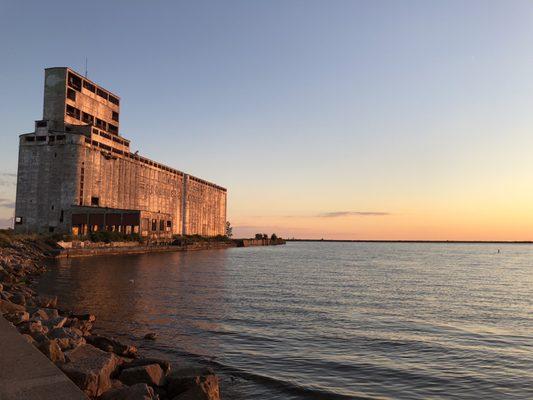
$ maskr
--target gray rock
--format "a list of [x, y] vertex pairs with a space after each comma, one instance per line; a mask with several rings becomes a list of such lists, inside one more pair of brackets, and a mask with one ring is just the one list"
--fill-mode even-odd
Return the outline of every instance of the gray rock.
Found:
[[33, 337], [27, 334], [22, 334], [22, 336], [27, 342], [31, 344], [36, 345], [36, 341], [33, 338]]
[[42, 321], [42, 324], [46, 326], [51, 330], [52, 329], [62, 328], [67, 320], [67, 318], [58, 316], [58, 317]]
[[15, 325], [18, 325], [23, 322], [29, 321], [29, 315], [30, 314], [25, 311], [16, 311], [18, 312], [9, 313], [4, 315], [4, 316], [7, 320]]
[[150, 364], [141, 366], [124, 369], [119, 376], [119, 380], [120, 380], [127, 385], [132, 385], [138, 383], [144, 383], [148, 384], [152, 386], [160, 386], [164, 383], [165, 377], [162, 368], [157, 364]]
[[38, 309], [32, 313], [32, 318], [39, 318], [44, 321], [44, 320], [55, 319], [53, 318], [58, 318], [59, 316], [57, 309], [41, 308]]
[[57, 296], [39, 296], [37, 299], [37, 303], [40, 307], [47, 308], [56, 308], [57, 306], [57, 300], [58, 302]]
[[40, 320], [31, 321], [30, 319], [30, 321], [26, 321], [22, 322], [17, 326], [18, 330], [22, 333], [26, 333], [32, 335], [35, 333], [44, 334], [48, 333], [48, 329], [44, 326], [42, 324]]
[[56, 328], [51, 330], [47, 335], [51, 338], [58, 339], [58, 343], [62, 350], [73, 349], [82, 345], [86, 343], [85, 339], [78, 330], [62, 327], [64, 328]]
[[49, 358], [52, 362], [57, 363], [59, 362], [64, 363], [65, 361], [65, 357], [56, 339], [51, 339], [53, 340], [48, 340], [41, 343], [37, 346], [39, 350]]
[[105, 352], [89, 344], [85, 344], [65, 353], [68, 362], [60, 367], [70, 379], [90, 397], [95, 397], [99, 396], [111, 387], [111, 375], [117, 367], [119, 360], [114, 354]]
[[94, 346], [99, 348], [102, 350], [114, 353], [121, 356], [131, 357], [135, 357], [137, 353], [137, 347], [124, 344], [113, 338], [108, 338], [103, 336], [95, 335], [86, 336], [86, 341]]
[[125, 387], [112, 389], [106, 392], [101, 396], [99, 400], [153, 400], [158, 399], [154, 392], [154, 389], [144, 383], [139, 383], [134, 385]]
[[167, 378], [167, 388], [168, 397], [177, 400], [220, 400], [220, 395], [219, 382], [218, 378], [210, 368], [181, 368], [171, 373]]
[[122, 368], [125, 369], [135, 367], [152, 364], [158, 364], [162, 369], [165, 374], [167, 374], [170, 372], [171, 366], [170, 362], [166, 360], [154, 358], [139, 358], [127, 363], [123, 364]]
[[26, 311], [24, 306], [17, 304], [14, 303], [7, 300], [0, 300], [0, 313], [2, 314], [11, 313], [19, 311]]
[[26, 298], [22, 293], [16, 292], [15, 292], [10, 300], [12, 302], [21, 305], [26, 305]]

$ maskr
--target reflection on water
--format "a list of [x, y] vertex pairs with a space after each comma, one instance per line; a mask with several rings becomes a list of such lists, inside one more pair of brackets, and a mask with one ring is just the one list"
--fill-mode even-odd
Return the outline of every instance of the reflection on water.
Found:
[[421, 244], [292, 243], [287, 246], [60, 260], [41, 278], [39, 290], [60, 296], [60, 303], [67, 308], [95, 313], [98, 317], [97, 329], [105, 333], [138, 339], [148, 332], [158, 332], [158, 341], [137, 343], [141, 350], [179, 362], [198, 362], [213, 365], [224, 376], [223, 391], [227, 398], [241, 399], [254, 398], [304, 399], [311, 398], [519, 398], [533, 397], [532, 347], [533, 246], [507, 245], [499, 255], [491, 245]]

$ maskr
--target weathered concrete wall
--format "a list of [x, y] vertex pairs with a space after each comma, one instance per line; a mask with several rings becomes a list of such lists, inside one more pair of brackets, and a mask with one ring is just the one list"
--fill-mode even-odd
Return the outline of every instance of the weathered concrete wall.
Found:
[[216, 186], [207, 184], [187, 174], [184, 184], [185, 199], [183, 232], [190, 235], [195, 234], [206, 236], [225, 235], [226, 210], [226, 191], [222, 190]]
[[[66, 231], [70, 228], [65, 214], [76, 201], [78, 181], [79, 143], [81, 139], [79, 135], [67, 137], [63, 135], [64, 139], [60, 140], [54, 139], [53, 145], [49, 142], [50, 136], [42, 136], [34, 137], [34, 141], [26, 143], [26, 137], [22, 136], [20, 140], [18, 172], [17, 178], [16, 215], [22, 217], [22, 224], [17, 224], [16, 228], [20, 231], [29, 232], [45, 232]], [[36, 140], [40, 137], [45, 140]]]

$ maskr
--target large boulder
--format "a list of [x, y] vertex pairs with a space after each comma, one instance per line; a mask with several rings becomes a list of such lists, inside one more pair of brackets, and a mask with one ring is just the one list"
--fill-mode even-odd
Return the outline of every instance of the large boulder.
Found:
[[137, 347], [124, 344], [113, 338], [108, 338], [103, 336], [95, 335], [86, 336], [86, 341], [94, 346], [99, 348], [105, 351], [112, 352], [118, 355], [128, 357], [135, 357], [137, 353]]
[[58, 310], [56, 309], [44, 308], [40, 308], [38, 309], [32, 313], [32, 318], [38, 318], [44, 321], [45, 320], [54, 319], [59, 317]]
[[15, 325], [19, 325], [23, 322], [29, 321], [29, 313], [25, 311], [16, 311], [16, 312], [5, 314], [4, 317], [10, 322]]
[[84, 344], [66, 353], [67, 364], [61, 365], [61, 368], [69, 378], [89, 396], [96, 397], [103, 393], [111, 387], [111, 376], [118, 366], [119, 360], [114, 354], [105, 352], [89, 344]]
[[122, 368], [125, 369], [135, 367], [152, 364], [158, 364], [166, 375], [170, 372], [171, 365], [169, 361], [161, 359], [153, 358], [139, 358], [127, 363], [123, 364]]
[[1, 314], [12, 313], [20, 311], [26, 311], [24, 306], [17, 304], [14, 303], [7, 300], [0, 300], [0, 312]]
[[165, 375], [159, 364], [149, 364], [125, 369], [123, 369], [118, 379], [127, 385], [133, 385], [137, 383], [145, 383], [152, 386], [160, 386], [164, 384], [165, 379]]
[[220, 395], [219, 382], [218, 378], [211, 369], [201, 367], [199, 368], [184, 368], [178, 369], [170, 374], [167, 378], [167, 388], [168, 397], [177, 400], [220, 400]]
[[103, 394], [98, 400], [153, 400], [158, 399], [156, 395], [153, 388], [144, 383], [140, 383], [130, 386], [126, 386], [119, 388], [111, 389]]
[[51, 330], [48, 335], [49, 337], [54, 339], [58, 339], [58, 343], [62, 350], [73, 349], [86, 343], [85, 339], [80, 331], [73, 328], [66, 328], [56, 328]]
[[42, 321], [42, 324], [48, 327], [50, 330], [58, 328], [62, 328], [67, 320], [67, 318], [65, 317], [57, 316], [59, 317], [48, 319]]
[[38, 349], [49, 358], [52, 362], [57, 363], [65, 363], [65, 357], [56, 339], [50, 340], [44, 341], [38, 345]]

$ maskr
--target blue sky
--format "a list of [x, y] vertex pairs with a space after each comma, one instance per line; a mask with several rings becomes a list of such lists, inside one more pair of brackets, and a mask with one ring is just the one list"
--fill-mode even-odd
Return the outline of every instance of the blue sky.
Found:
[[299, 1], [152, 2], [120, 1], [106, 2], [4, 1], [0, 1], [0, 117], [2, 121], [0, 156], [0, 219], [11, 217], [17, 159], [18, 135], [33, 130], [33, 122], [42, 115], [43, 68], [67, 65], [83, 73], [86, 56], [90, 78], [121, 96], [121, 132], [142, 154], [229, 188], [229, 219], [242, 235], [258, 231], [276, 231], [286, 236], [366, 238], [483, 238], [524, 239], [533, 226], [531, 180], [533, 133], [533, 3], [526, 1]]

